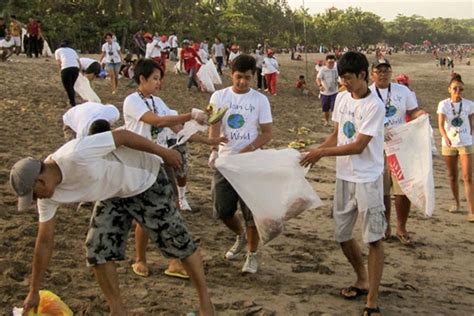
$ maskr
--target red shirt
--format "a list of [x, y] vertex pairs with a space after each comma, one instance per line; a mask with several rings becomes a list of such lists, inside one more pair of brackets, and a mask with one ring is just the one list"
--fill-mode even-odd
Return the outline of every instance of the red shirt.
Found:
[[198, 56], [196, 52], [193, 48], [187, 47], [188, 48], [183, 48], [180, 55], [181, 58], [184, 62], [184, 67], [186, 72], [188, 72], [193, 68], [195, 67], [197, 63], [196, 59]]
[[34, 22], [27, 24], [27, 32], [31, 35], [38, 36], [39, 34], [39, 27], [38, 23]]
[[296, 83], [296, 88], [300, 89], [304, 87], [303, 86], [306, 84], [305, 80], [298, 80]]

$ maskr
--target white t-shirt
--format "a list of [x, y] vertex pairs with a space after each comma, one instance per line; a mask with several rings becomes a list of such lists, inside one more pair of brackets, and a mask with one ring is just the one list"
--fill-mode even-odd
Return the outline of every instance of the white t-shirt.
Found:
[[271, 74], [277, 72], [278, 72], [279, 67], [278, 60], [277, 62], [276, 58], [271, 58], [267, 56], [267, 57], [264, 58], [264, 61], [262, 67], [262, 74]]
[[[141, 121], [142, 116], [146, 113], [150, 111], [155, 113], [159, 116], [165, 116], [172, 115], [170, 111], [171, 111], [159, 97], [154, 96], [146, 99], [147, 104], [136, 91], [125, 98], [123, 106], [123, 111], [125, 124], [125, 128], [151, 140], [156, 140], [156, 137], [152, 138], [151, 132], [152, 126], [149, 124]], [[154, 109], [152, 108], [154, 103]]]
[[55, 59], [61, 61], [61, 70], [72, 67], [75, 67], [80, 68], [79, 63], [78, 61], [79, 57], [74, 49], [67, 47], [60, 47], [62, 48], [58, 48], [55, 52]]
[[96, 60], [89, 58], [81, 58], [83, 57], [79, 58], [80, 66], [81, 70], [85, 71], [92, 63], [97, 62]]
[[[445, 120], [444, 127], [453, 147], [458, 147], [469, 146], [473, 144], [472, 127], [470, 124], [469, 116], [474, 114], [474, 104], [472, 101], [462, 98], [460, 102], [452, 103], [449, 98], [442, 101], [438, 104], [437, 114], [445, 114]], [[442, 146], [447, 146], [443, 137], [442, 139]], [[462, 109], [460, 114], [460, 107], [462, 101]], [[454, 109], [455, 115], [453, 112], [453, 105]]]
[[338, 74], [336, 66], [330, 69], [326, 65], [319, 70], [317, 77], [321, 82], [324, 88], [324, 91], [319, 92], [323, 95], [332, 95], [337, 93], [338, 91]]
[[158, 40], [154, 40], [151, 42], [146, 44], [146, 52], [145, 57], [148, 58], [161, 57], [161, 48], [160, 48]]
[[171, 35], [168, 40], [168, 41], [170, 44], [171, 48], [175, 48], [178, 47], [178, 39], [176, 35]]
[[336, 159], [336, 177], [340, 179], [352, 182], [361, 183], [373, 182], [383, 173], [384, 165], [383, 147], [384, 137], [384, 120], [385, 110], [382, 102], [377, 96], [372, 93], [363, 99], [353, 99], [350, 92], [344, 91], [337, 94], [333, 113], [332, 120], [338, 123], [338, 128], [337, 145], [340, 146], [355, 142], [358, 133], [373, 137], [362, 153], [356, 155], [338, 156]]
[[161, 51], [169, 51], [170, 47], [171, 48], [168, 42], [169, 41], [162, 42], [164, 41], [160, 41], [158, 44], [160, 48]]
[[121, 59], [119, 54], [120, 48], [119, 44], [116, 42], [112, 42], [112, 45], [107, 42], [103, 44], [102, 48], [102, 52], [105, 52], [104, 57], [102, 61], [104, 63], [120, 63]]
[[214, 54], [215, 57], [223, 57], [225, 53], [225, 48], [223, 43], [218, 43], [220, 44], [214, 43], [212, 46], [212, 50]]
[[219, 146], [219, 155], [237, 154], [244, 148], [252, 142], [258, 137], [260, 124], [272, 123], [271, 107], [268, 98], [264, 95], [253, 89], [244, 94], [238, 94], [233, 91], [231, 86], [213, 93], [210, 100], [218, 109], [222, 107], [229, 107], [222, 120], [220, 136], [225, 136], [229, 141], [224, 145]]
[[110, 104], [103, 105], [103, 104], [92, 102], [85, 102], [87, 103], [80, 104], [68, 110], [63, 116], [63, 121], [64, 125], [69, 126], [72, 130], [76, 132], [76, 138], [80, 138], [88, 136], [91, 123], [97, 120], [102, 119], [108, 121], [111, 125], [117, 121], [120, 116], [120, 112], [114, 105]]
[[119, 197], [123, 198], [135, 196], [149, 189], [156, 180], [160, 166], [159, 156], [138, 151], [125, 147], [116, 148], [111, 131], [98, 134], [73, 140], [65, 144], [45, 160], [52, 159], [58, 164], [62, 174], [62, 181], [55, 189], [53, 196], [48, 199], [38, 199], [39, 222], [44, 222], [53, 218], [60, 204], [69, 203], [105, 200], [114, 197]]
[[200, 45], [200, 49], [203, 49], [206, 53], [210, 52], [208, 51], [209, 47], [209, 43], [202, 42]]
[[8, 42], [5, 38], [1, 40], [0, 41], [0, 48], [10, 48], [16, 45], [15, 44], [13, 37], [12, 36]]
[[229, 55], [229, 61], [232, 61], [241, 54], [239, 51], [235, 53], [233, 52], [232, 51]]
[[[405, 123], [405, 116], [406, 112], [416, 109], [418, 105], [416, 98], [410, 89], [403, 85], [396, 83], [390, 83], [390, 100], [387, 100], [388, 88], [382, 89], [378, 89], [382, 99], [381, 99], [385, 106], [386, 113], [385, 115], [386, 119], [385, 123], [388, 128], [394, 128], [399, 126]], [[375, 84], [371, 84], [370, 88], [373, 94], [380, 99], [377, 93], [376, 89]]]

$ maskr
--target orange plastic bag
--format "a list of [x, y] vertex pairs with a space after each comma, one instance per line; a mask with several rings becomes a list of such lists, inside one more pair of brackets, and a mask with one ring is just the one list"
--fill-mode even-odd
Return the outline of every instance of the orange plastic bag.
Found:
[[[46, 290], [40, 290], [39, 292], [40, 298], [40, 302], [38, 308], [38, 313], [35, 313], [32, 308], [28, 313], [27, 316], [71, 316], [74, 314], [67, 305], [55, 294], [50, 291]], [[22, 309], [16, 309], [16, 312], [19, 312], [21, 316]]]

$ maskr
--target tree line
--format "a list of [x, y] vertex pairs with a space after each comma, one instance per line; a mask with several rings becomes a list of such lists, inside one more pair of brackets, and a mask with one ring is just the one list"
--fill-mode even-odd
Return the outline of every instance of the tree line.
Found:
[[345, 10], [329, 9], [322, 13], [312, 15], [304, 8], [291, 9], [285, 0], [147, 0], [5, 0], [6, 4], [2, 6], [0, 13], [8, 22], [10, 14], [15, 14], [20, 21], [26, 22], [29, 16], [42, 21], [43, 35], [54, 49], [64, 39], [70, 40], [75, 48], [87, 52], [98, 52], [105, 32], [113, 32], [126, 48], [130, 46], [132, 35], [140, 29], [146, 31], [169, 35], [174, 30], [182, 40], [184, 37], [200, 41], [207, 37], [212, 40], [216, 36], [238, 42], [243, 49], [253, 48], [258, 43], [266, 43], [274, 47], [292, 47], [299, 43], [311, 47], [364, 47], [382, 42], [392, 46], [400, 46], [407, 42], [417, 45], [428, 39], [432, 44], [447, 44], [474, 43], [474, 19], [458, 19], [444, 18], [426, 19], [420, 16], [407, 16], [399, 15], [392, 21], [386, 21], [376, 14], [352, 7]]

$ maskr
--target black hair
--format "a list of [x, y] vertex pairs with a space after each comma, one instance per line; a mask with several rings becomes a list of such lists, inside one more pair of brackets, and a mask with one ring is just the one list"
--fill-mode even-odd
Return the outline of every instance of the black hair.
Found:
[[14, 19], [18, 19], [16, 17], [16, 15], [11, 15], [10, 18]]
[[251, 70], [254, 75], [256, 71], [256, 61], [254, 57], [250, 55], [244, 54], [242, 54], [237, 57], [236, 57], [232, 63], [232, 68], [231, 70], [233, 74], [236, 70], [243, 73], [249, 70]]
[[66, 47], [70, 47], [70, 42], [66, 39], [65, 39], [61, 41], [60, 46], [60, 47], [64, 48]]
[[164, 72], [160, 65], [154, 60], [152, 59], [146, 58], [142, 58], [144, 59], [139, 59], [136, 64], [134, 70], [134, 79], [137, 84], [140, 84], [140, 76], [142, 76], [146, 79], [148, 80], [148, 79], [157, 68], [160, 72], [160, 75], [162, 79], [164, 76]]
[[107, 32], [106, 34], [105, 32], [104, 38], [107, 38], [109, 35], [112, 39], [113, 38], [113, 34], [111, 32]]
[[463, 82], [460, 74], [456, 73], [453, 72], [451, 75], [451, 79], [448, 85], [448, 87], [454, 82], [458, 82], [462, 84], [464, 84], [464, 82]]
[[304, 75], [300, 75], [299, 78], [300, 79], [304, 79], [306, 77]]
[[326, 60], [332, 59], [336, 60], [336, 56], [332, 54], [329, 54], [326, 56]]
[[94, 135], [100, 133], [106, 132], [111, 130], [111, 126], [109, 122], [106, 120], [102, 119], [98, 119], [91, 123], [90, 127], [89, 128], [89, 135]]
[[339, 61], [337, 65], [337, 68], [339, 76], [342, 76], [347, 73], [352, 73], [358, 76], [361, 72], [365, 72], [365, 76], [364, 80], [368, 82], [369, 70], [369, 63], [365, 55], [359, 52], [355, 52], [349, 51], [344, 54]]

